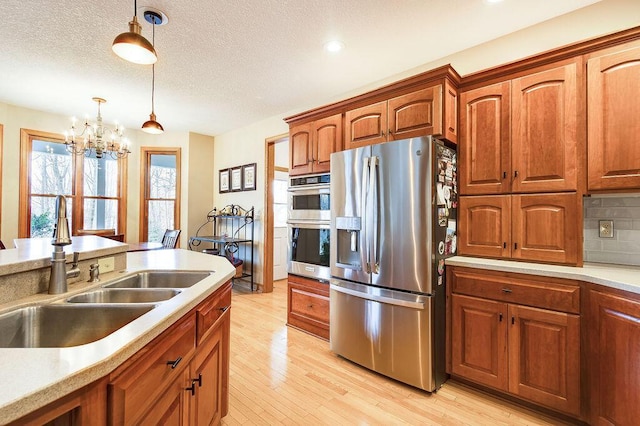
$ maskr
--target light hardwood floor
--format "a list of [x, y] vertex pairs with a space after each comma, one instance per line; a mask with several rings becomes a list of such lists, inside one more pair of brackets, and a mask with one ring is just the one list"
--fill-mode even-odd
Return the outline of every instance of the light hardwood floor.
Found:
[[368, 424], [393, 425], [406, 424], [421, 425], [557, 425], [561, 422], [476, 391], [461, 384], [449, 381], [436, 393], [430, 394], [391, 380], [338, 357], [329, 350], [329, 343], [285, 325], [287, 304], [286, 281], [274, 282], [274, 292], [266, 294], [246, 292], [234, 284], [231, 314], [230, 405], [229, 413], [222, 421], [223, 425], [251, 424], [274, 425], [364, 425]]

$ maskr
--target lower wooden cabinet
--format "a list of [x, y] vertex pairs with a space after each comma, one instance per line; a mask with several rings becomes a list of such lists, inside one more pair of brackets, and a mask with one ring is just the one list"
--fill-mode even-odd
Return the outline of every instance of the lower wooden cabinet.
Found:
[[110, 374], [108, 389], [108, 424], [114, 425], [129, 424], [207, 425], [219, 423], [221, 418], [228, 413], [228, 387], [231, 283], [227, 283], [219, 290]]
[[[535, 280], [529, 281], [521, 275], [468, 270], [464, 268], [449, 268], [451, 291], [451, 374], [505, 392], [558, 411], [577, 417], [581, 416], [580, 369], [580, 316], [569, 312], [579, 310], [579, 286], [546, 283]], [[549, 308], [568, 307], [568, 312], [560, 312]]]
[[329, 339], [329, 284], [315, 280], [294, 275], [288, 275], [288, 295], [287, 324], [327, 340]]
[[591, 413], [591, 425], [616, 425], [623, 426], [638, 425], [640, 415], [640, 295], [632, 295], [610, 294], [605, 288], [600, 291], [590, 291], [590, 315], [589, 328], [590, 344], [589, 359], [590, 363]]

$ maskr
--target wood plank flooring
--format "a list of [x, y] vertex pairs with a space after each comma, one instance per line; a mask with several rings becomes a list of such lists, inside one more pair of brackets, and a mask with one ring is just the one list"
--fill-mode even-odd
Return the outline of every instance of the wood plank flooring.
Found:
[[230, 402], [229, 414], [222, 420], [222, 425], [402, 425], [559, 425], [559, 421], [487, 395], [450, 380], [436, 393], [430, 394], [402, 384], [372, 372], [337, 356], [329, 350], [329, 343], [300, 331], [286, 326], [286, 310], [287, 306], [286, 281], [275, 282], [273, 294], [251, 293], [234, 284], [231, 315]]

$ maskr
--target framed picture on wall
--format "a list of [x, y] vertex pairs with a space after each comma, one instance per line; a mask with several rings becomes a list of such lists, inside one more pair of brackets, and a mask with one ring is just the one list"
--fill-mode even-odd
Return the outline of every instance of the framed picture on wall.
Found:
[[242, 168], [243, 167], [239, 166], [230, 169], [231, 189], [231, 191], [242, 191]]
[[229, 192], [230, 188], [229, 183], [229, 169], [223, 169], [219, 171], [219, 193], [224, 193]]
[[243, 173], [243, 190], [246, 191], [252, 190], [256, 190], [256, 163], [253, 163], [242, 166]]

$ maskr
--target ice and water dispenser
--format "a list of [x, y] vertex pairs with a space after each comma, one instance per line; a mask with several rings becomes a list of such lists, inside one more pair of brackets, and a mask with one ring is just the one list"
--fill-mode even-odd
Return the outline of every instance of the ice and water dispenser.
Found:
[[336, 217], [337, 247], [337, 257], [336, 266], [348, 269], [362, 270], [361, 257], [361, 246], [360, 242], [361, 230], [361, 217]]

